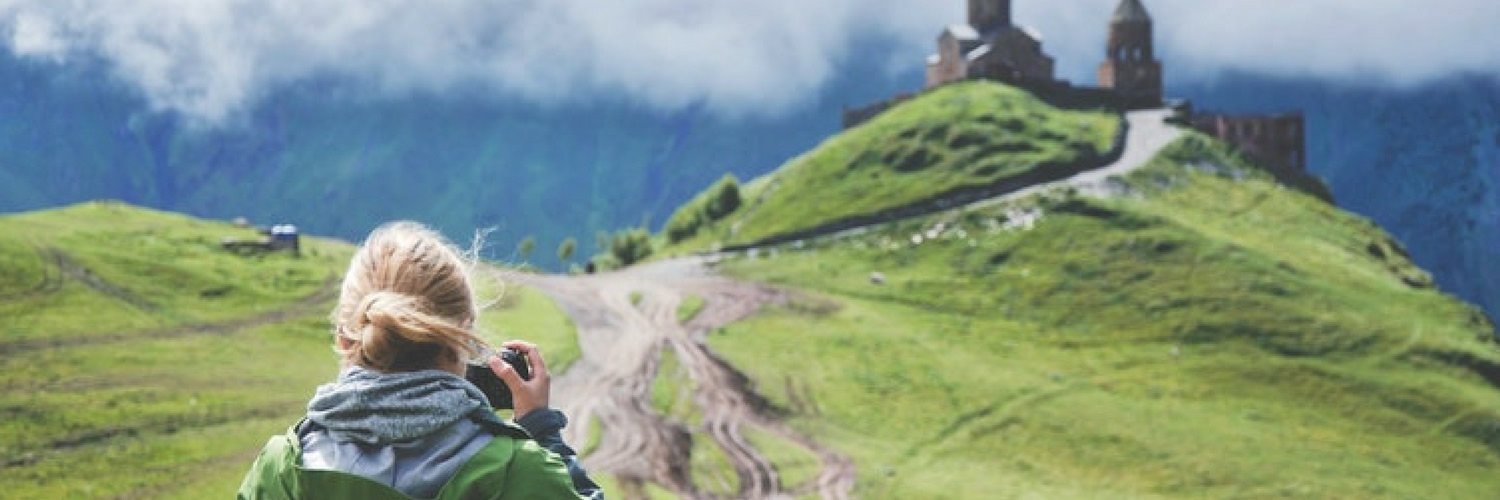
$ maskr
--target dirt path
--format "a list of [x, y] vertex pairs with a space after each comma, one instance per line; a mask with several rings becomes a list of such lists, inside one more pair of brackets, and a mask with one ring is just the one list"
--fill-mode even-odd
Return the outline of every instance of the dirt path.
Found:
[[[554, 381], [555, 403], [575, 421], [566, 438], [574, 444], [587, 442], [592, 421], [602, 427], [600, 442], [584, 462], [593, 470], [618, 476], [626, 493], [640, 496], [644, 482], [653, 482], [687, 498], [717, 498], [695, 482], [689, 467], [693, 438], [710, 438], [730, 460], [740, 483], [734, 498], [785, 498], [815, 494], [826, 499], [848, 499], [856, 476], [853, 462], [790, 428], [774, 417], [765, 399], [750, 389], [750, 380], [705, 346], [704, 334], [748, 316], [764, 304], [782, 299], [780, 292], [762, 286], [737, 282], [711, 273], [706, 257], [664, 261], [612, 273], [574, 277], [538, 275], [500, 271], [502, 279], [536, 287], [557, 301], [577, 325], [582, 358]], [[1097, 197], [1118, 194], [1112, 179], [1143, 167], [1182, 132], [1164, 121], [1170, 110], [1145, 110], [1126, 114], [1130, 126], [1121, 158], [1112, 164], [1059, 181], [1037, 185], [967, 205], [972, 208], [999, 203], [1066, 186]], [[700, 422], [678, 422], [660, 414], [651, 406], [651, 391], [664, 350], [671, 349], [691, 379]], [[757, 428], [798, 444], [821, 458], [822, 470], [817, 478], [802, 485], [784, 485], [775, 467], [743, 434], [746, 428]], [[704, 298], [706, 307], [687, 325], [678, 324], [675, 310], [688, 294]], [[833, 237], [865, 230], [859, 228], [835, 233]], [[631, 294], [639, 294], [639, 303], [632, 303]]]
[[[765, 399], [750, 389], [750, 380], [709, 349], [704, 342], [705, 333], [746, 317], [764, 304], [782, 299], [780, 292], [762, 286], [737, 282], [710, 273], [703, 259], [678, 259], [600, 275], [569, 277], [502, 272], [503, 279], [536, 287], [557, 301], [577, 325], [582, 357], [554, 381], [554, 403], [574, 420], [566, 438], [575, 445], [587, 442], [591, 421], [603, 428], [598, 445], [584, 460], [590, 470], [616, 475], [630, 491], [649, 481], [687, 498], [790, 498], [814, 493], [826, 499], [847, 499], [855, 481], [852, 461], [786, 426], [775, 417]], [[651, 390], [662, 355], [669, 348], [690, 377], [699, 422], [680, 422], [659, 413], [651, 404]], [[822, 460], [822, 471], [816, 479], [799, 485], [785, 485], [774, 464], [744, 436], [746, 429], [756, 428], [802, 446]], [[709, 439], [726, 455], [738, 478], [738, 490], [727, 497], [695, 482], [689, 467], [693, 439]], [[704, 309], [687, 326], [678, 323], [677, 308], [689, 293], [705, 299]], [[631, 294], [639, 294], [639, 303], [632, 303]]]

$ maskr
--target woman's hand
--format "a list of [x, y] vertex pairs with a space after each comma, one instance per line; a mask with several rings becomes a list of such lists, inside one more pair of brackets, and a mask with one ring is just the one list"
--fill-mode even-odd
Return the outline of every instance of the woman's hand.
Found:
[[514, 340], [501, 344], [507, 348], [513, 349], [524, 355], [530, 369], [531, 380], [524, 380], [516, 370], [497, 356], [489, 358], [489, 365], [492, 370], [508, 387], [511, 393], [515, 419], [519, 419], [532, 411], [548, 407], [550, 395], [550, 375], [547, 370], [545, 362], [539, 350], [535, 345], [528, 342]]

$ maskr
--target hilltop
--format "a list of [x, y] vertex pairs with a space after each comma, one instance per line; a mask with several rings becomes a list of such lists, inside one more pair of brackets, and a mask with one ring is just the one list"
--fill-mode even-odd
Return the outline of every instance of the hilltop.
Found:
[[1023, 187], [1103, 165], [1119, 155], [1122, 127], [1119, 116], [1101, 112], [1060, 110], [1047, 105], [1024, 91], [995, 83], [971, 82], [948, 86], [893, 109], [876, 120], [833, 137], [774, 172], [748, 184], [733, 207], [717, 210], [709, 205], [718, 188], [709, 190], [673, 213], [665, 228], [671, 250], [700, 249], [713, 245], [757, 244], [771, 237], [818, 230], [843, 222], [912, 207], [930, 200], [1000, 185]]

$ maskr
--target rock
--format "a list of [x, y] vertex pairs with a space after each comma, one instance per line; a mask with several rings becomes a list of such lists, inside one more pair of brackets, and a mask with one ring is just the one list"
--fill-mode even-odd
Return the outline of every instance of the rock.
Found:
[[871, 284], [878, 285], [882, 285], [886, 283], [886, 278], [884, 274], [879, 272], [872, 272], [870, 276], [870, 280]]

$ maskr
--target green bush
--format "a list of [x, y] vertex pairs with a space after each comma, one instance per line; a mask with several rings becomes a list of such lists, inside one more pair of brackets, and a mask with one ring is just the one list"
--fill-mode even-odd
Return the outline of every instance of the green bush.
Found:
[[671, 243], [677, 243], [696, 235], [703, 223], [700, 211], [693, 205], [689, 205], [682, 208], [669, 219], [666, 228], [667, 237]]
[[730, 215], [740, 208], [743, 202], [739, 182], [732, 174], [726, 174], [705, 192], [679, 209], [668, 221], [666, 231], [669, 242], [678, 243], [694, 236], [704, 227], [712, 224]]
[[651, 255], [653, 249], [650, 239], [650, 234], [643, 228], [625, 230], [615, 233], [610, 242], [610, 256], [622, 267], [628, 266], [645, 259]]
[[727, 174], [710, 189], [712, 194], [704, 208], [704, 213], [709, 219], [716, 221], [734, 212], [740, 207], [742, 202], [738, 180], [732, 175]]

